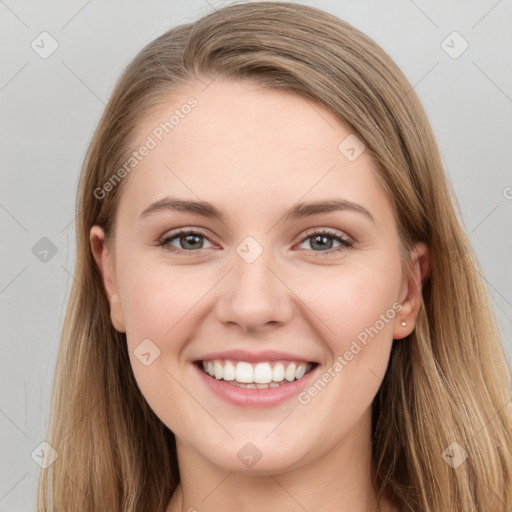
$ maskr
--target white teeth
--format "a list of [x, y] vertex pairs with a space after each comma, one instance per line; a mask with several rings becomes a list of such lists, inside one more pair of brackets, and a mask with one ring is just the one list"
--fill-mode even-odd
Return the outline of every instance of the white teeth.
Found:
[[311, 369], [311, 365], [303, 362], [296, 362], [281, 361], [273, 363], [267, 362], [258, 363], [254, 365], [248, 362], [240, 361], [208, 360], [210, 361], [202, 361], [202, 367], [205, 372], [216, 379], [230, 382], [231, 384], [252, 389], [265, 389], [271, 387], [276, 387], [287, 382], [291, 382], [300, 379]]
[[250, 383], [254, 382], [253, 377], [254, 379], [254, 373], [253, 368], [251, 364], [246, 362], [239, 362], [236, 366], [236, 376], [235, 378], [237, 382], [244, 383]]
[[307, 365], [303, 363], [297, 366], [295, 374], [295, 378], [298, 379], [302, 378], [305, 374], [307, 369]]
[[276, 363], [272, 370], [272, 380], [278, 382], [280, 382], [284, 380], [285, 373], [284, 366], [282, 363]]
[[221, 363], [220, 362], [220, 361], [215, 360], [213, 364], [214, 366], [214, 375], [217, 380], [218, 378], [218, 380], [223, 378], [223, 368]]
[[295, 378], [295, 370], [296, 368], [295, 363], [291, 363], [286, 369], [285, 374], [285, 379], [289, 381], [293, 381]]
[[226, 361], [224, 364], [223, 372], [223, 376], [222, 378], [226, 381], [234, 381], [236, 376], [236, 371], [235, 367], [231, 361]]
[[254, 382], [260, 384], [266, 384], [270, 383], [273, 379], [273, 373], [269, 363], [258, 363], [255, 368], [254, 373]]

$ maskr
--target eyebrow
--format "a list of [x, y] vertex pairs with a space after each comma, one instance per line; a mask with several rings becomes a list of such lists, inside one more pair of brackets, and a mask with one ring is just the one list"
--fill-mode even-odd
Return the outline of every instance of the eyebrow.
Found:
[[[305, 203], [298, 203], [293, 206], [284, 214], [283, 219], [284, 221], [296, 220], [310, 216], [338, 211], [350, 211], [362, 214], [375, 223], [375, 220], [371, 213], [361, 205], [354, 202], [343, 199], [332, 199]], [[205, 201], [194, 201], [170, 197], [166, 197], [154, 203], [153, 203], [140, 214], [140, 220], [144, 219], [155, 213], [165, 211], [176, 211], [185, 212], [210, 218], [225, 222], [225, 216], [222, 211], [212, 204]]]

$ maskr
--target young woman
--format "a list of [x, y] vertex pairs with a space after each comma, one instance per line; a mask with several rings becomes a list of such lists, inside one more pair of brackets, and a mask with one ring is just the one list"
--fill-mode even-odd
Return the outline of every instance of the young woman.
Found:
[[174, 28], [146, 46], [126, 69], [115, 88], [93, 138], [83, 168], [77, 202], [77, 265], [60, 347], [48, 441], [59, 456], [41, 475], [38, 509], [62, 511], [347, 511], [504, 512], [512, 509], [512, 430], [509, 370], [486, 293], [426, 116], [411, 86], [391, 59], [367, 36], [328, 13], [296, 3], [255, 2], [228, 6], [193, 23]]

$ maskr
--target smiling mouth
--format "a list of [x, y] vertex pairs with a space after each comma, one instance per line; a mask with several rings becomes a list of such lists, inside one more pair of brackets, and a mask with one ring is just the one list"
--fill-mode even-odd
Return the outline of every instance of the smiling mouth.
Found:
[[214, 379], [223, 381], [227, 384], [238, 387], [249, 389], [265, 389], [283, 386], [302, 378], [316, 367], [318, 363], [312, 362], [306, 363], [302, 361], [274, 361], [255, 363], [251, 363], [244, 361], [222, 360], [204, 360], [196, 361], [195, 364], [205, 373]]

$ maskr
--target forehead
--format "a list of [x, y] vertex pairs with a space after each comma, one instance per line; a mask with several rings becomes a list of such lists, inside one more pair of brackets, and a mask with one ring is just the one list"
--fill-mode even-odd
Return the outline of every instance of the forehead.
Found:
[[358, 152], [365, 147], [355, 136], [349, 127], [322, 105], [286, 91], [270, 90], [248, 82], [237, 82], [217, 79], [207, 86], [198, 82], [173, 93], [139, 125], [134, 149], [151, 146], [129, 177], [121, 201], [134, 214], [139, 214], [148, 204], [168, 195], [207, 200], [220, 205], [230, 205], [242, 213], [252, 206], [261, 212], [280, 204], [287, 205], [303, 200], [323, 199], [340, 196], [353, 201], [386, 205], [387, 199], [375, 175], [375, 168], [364, 150], [355, 160], [346, 151], [348, 144]]

